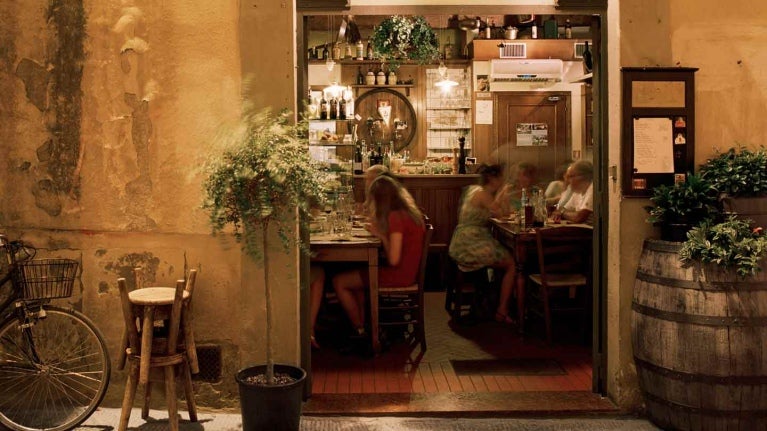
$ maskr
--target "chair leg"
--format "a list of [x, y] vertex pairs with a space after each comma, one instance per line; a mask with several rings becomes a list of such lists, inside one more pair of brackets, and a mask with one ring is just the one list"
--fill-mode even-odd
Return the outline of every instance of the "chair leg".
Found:
[[169, 417], [170, 431], [179, 431], [179, 423], [177, 401], [175, 375], [174, 366], [164, 366], [165, 375], [166, 397], [167, 408]]
[[461, 318], [463, 299], [463, 294], [464, 276], [461, 270], [457, 270], [454, 279], [454, 289], [452, 297], [452, 318], [454, 322], [459, 322]]
[[544, 310], [544, 315], [546, 334], [547, 343], [551, 345], [552, 339], [552, 335], [550, 306], [549, 301], [550, 301], [548, 289], [542, 288], [542, 295]]
[[126, 383], [123, 402], [122, 404], [120, 422], [119, 421], [118, 431], [126, 431], [128, 426], [139, 378], [139, 368], [135, 361], [129, 361], [129, 368], [128, 379]]
[[142, 410], [141, 416], [145, 421], [149, 417], [149, 413], [151, 397], [151, 388], [152, 384], [150, 380], [143, 386], [144, 392]]
[[191, 377], [190, 366], [187, 364], [181, 364], [184, 382], [185, 397], [186, 399], [189, 416], [191, 422], [198, 422], [198, 419], [196, 409], [196, 405], [194, 397], [194, 392]]
[[422, 352], [425, 352], [427, 348], [425, 328], [425, 313], [424, 308], [423, 299], [421, 296], [420, 303], [418, 309], [418, 331], [421, 343], [421, 348]]

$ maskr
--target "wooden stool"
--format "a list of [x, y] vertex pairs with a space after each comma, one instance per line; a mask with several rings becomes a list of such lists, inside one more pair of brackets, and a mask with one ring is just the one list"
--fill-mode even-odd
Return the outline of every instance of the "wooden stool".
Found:
[[[191, 366], [187, 351], [190, 340], [183, 344], [178, 342], [185, 332], [181, 327], [184, 310], [184, 298], [189, 298], [191, 294], [185, 290], [186, 280], [177, 280], [175, 288], [165, 287], [149, 287], [128, 292], [127, 284], [125, 278], [119, 278], [118, 282], [127, 336], [126, 356], [130, 368], [123, 401], [120, 421], [118, 431], [126, 431], [138, 384], [146, 388], [142, 417], [147, 419], [150, 396], [149, 373], [150, 368], [163, 368], [165, 376], [166, 398], [169, 416], [170, 430], [175, 431], [179, 429], [176, 392], [176, 367], [180, 365], [190, 419], [193, 423], [197, 421], [196, 409], [190, 371]], [[169, 319], [167, 336], [154, 336], [155, 321]]]
[[482, 268], [474, 271], [466, 272], [460, 270], [455, 262], [451, 260], [450, 265], [452, 272], [452, 277], [447, 289], [445, 305], [446, 311], [451, 314], [453, 321], [457, 323], [461, 322], [465, 312], [471, 313], [475, 312], [474, 308], [477, 298], [477, 291], [480, 290], [484, 291], [489, 284], [487, 277], [487, 268]]

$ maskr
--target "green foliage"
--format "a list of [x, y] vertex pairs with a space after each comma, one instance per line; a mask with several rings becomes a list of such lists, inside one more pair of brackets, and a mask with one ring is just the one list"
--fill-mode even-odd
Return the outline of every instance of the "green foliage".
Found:
[[688, 232], [688, 238], [681, 248], [679, 253], [681, 260], [687, 264], [697, 261], [704, 263], [711, 263], [728, 268], [734, 268], [738, 275], [744, 277], [755, 274], [761, 270], [760, 263], [767, 249], [767, 239], [760, 228], [750, 229], [749, 220], [739, 220], [735, 216], [731, 216], [722, 223], [705, 222]]
[[296, 241], [294, 232], [295, 220], [291, 215], [297, 208], [299, 220], [306, 220], [311, 205], [324, 203], [329, 177], [309, 154], [305, 126], [301, 124], [295, 126], [288, 124], [289, 117], [286, 112], [276, 116], [267, 110], [258, 112], [247, 109], [241, 120], [232, 128], [222, 132], [214, 144], [219, 146], [206, 166], [207, 176], [204, 182], [205, 198], [202, 206], [209, 211], [210, 220], [214, 233], [231, 226], [238, 241], [242, 241], [246, 252], [259, 262], [263, 256], [263, 242], [259, 241], [259, 237], [270, 223], [275, 223], [285, 251]]
[[754, 152], [746, 148], [742, 147], [738, 150], [732, 148], [707, 161], [699, 167], [701, 176], [710, 182], [715, 189], [721, 194], [725, 194], [731, 197], [748, 197], [759, 196], [767, 194], [767, 149], [762, 147]]
[[656, 224], [683, 223], [694, 225], [704, 220], [718, 215], [717, 194], [711, 183], [700, 176], [692, 174], [688, 174], [685, 182], [677, 183], [671, 186], [663, 185], [654, 188], [650, 200], [654, 206], [646, 206], [645, 210], [650, 214], [646, 221]]
[[396, 15], [385, 19], [373, 29], [371, 40], [375, 55], [396, 65], [401, 60], [413, 60], [423, 64], [439, 60], [439, 43], [436, 35], [423, 16], [408, 17]]

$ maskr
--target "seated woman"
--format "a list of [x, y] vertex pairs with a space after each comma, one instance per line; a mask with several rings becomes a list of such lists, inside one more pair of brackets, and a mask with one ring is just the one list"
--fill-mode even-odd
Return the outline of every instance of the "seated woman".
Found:
[[[407, 286], [416, 283], [425, 232], [424, 218], [409, 192], [395, 179], [387, 175], [379, 175], [371, 184], [369, 188], [371, 220], [369, 231], [381, 240], [388, 266], [379, 267], [379, 286], [386, 287]], [[367, 268], [351, 270], [333, 276], [332, 282], [339, 301], [346, 312], [356, 334], [361, 336], [365, 334], [365, 289], [369, 282]]]
[[565, 176], [567, 169], [571, 165], [567, 163], [555, 169], [555, 179], [549, 183], [544, 193], [547, 207], [553, 207], [558, 203], [567, 190], [568, 185]]
[[498, 200], [502, 207], [506, 212], [517, 211], [521, 208], [521, 201], [522, 189], [526, 190], [526, 194], [529, 199], [532, 195], [533, 188], [538, 187], [537, 172], [537, 167], [533, 164], [526, 162], [521, 162], [516, 167], [516, 175], [513, 176], [511, 183], [503, 186], [498, 195]]
[[469, 187], [465, 193], [459, 213], [459, 219], [449, 246], [449, 255], [457, 263], [460, 270], [466, 272], [478, 270], [489, 266], [503, 269], [505, 273], [502, 280], [500, 298], [495, 317], [497, 321], [508, 323], [514, 323], [508, 312], [509, 303], [515, 278], [515, 262], [509, 251], [492, 236], [489, 221], [490, 217], [501, 217], [506, 215], [495, 196], [503, 184], [503, 177], [500, 165], [483, 165], [479, 167], [477, 172], [480, 176], [480, 184]]
[[564, 202], [564, 196], [557, 205], [557, 209], [552, 214], [554, 221], [565, 220], [574, 223], [582, 223], [593, 224], [593, 166], [591, 162], [585, 161], [579, 161], [572, 164], [568, 169], [565, 175], [572, 193], [568, 200]]

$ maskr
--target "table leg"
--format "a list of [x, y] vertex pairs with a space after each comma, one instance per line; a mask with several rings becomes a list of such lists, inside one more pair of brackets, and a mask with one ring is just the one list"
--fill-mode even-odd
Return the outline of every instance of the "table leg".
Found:
[[145, 306], [142, 324], [141, 352], [140, 357], [139, 378], [138, 385], [146, 385], [148, 382], [152, 348], [152, 344], [154, 321], [154, 306]]
[[379, 311], [378, 304], [379, 300], [378, 293], [378, 250], [377, 246], [368, 249], [368, 266], [370, 287], [369, 285], [371, 325], [371, 338], [373, 351], [377, 353], [380, 352], [379, 327]]

